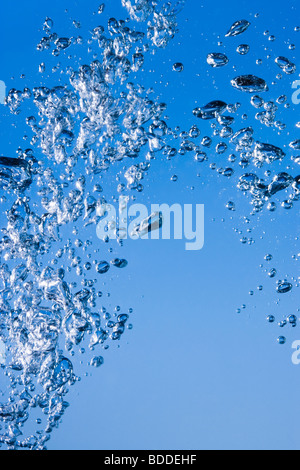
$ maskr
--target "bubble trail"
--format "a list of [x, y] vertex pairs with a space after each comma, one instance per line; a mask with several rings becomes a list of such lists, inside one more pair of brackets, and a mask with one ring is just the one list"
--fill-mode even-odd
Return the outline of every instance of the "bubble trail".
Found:
[[[76, 68], [68, 67], [66, 73], [67, 82], [53, 87], [39, 86], [21, 91], [11, 89], [5, 102], [12, 114], [19, 115], [25, 101], [31, 100], [37, 112], [27, 117], [26, 122], [32, 134], [31, 143], [33, 149], [19, 150], [17, 158], [0, 156], [0, 190], [7, 195], [6, 226], [2, 223], [4, 234], [0, 241], [1, 262], [0, 267], [0, 336], [2, 397], [6, 396], [6, 385], [11, 392], [7, 401], [0, 404], [1, 431], [0, 442], [8, 449], [43, 449], [68, 407], [66, 396], [70, 387], [79, 381], [71, 358], [78, 353], [87, 355], [87, 367], [99, 368], [105, 360], [96, 350], [107, 348], [109, 342], [118, 342], [131, 326], [127, 322], [130, 317], [117, 306], [114, 315], [107, 312], [101, 300], [103, 293], [95, 288], [98, 278], [109, 276], [111, 271], [126, 269], [128, 261], [122, 258], [101, 259], [87, 237], [85, 243], [77, 237], [90, 227], [95, 228], [102, 216], [102, 208], [106, 202], [104, 196], [96, 197], [102, 190], [97, 182], [100, 174], [119, 161], [136, 159], [146, 147], [151, 152], [160, 152], [165, 146], [164, 138], [169, 129], [161, 117], [167, 106], [154, 99], [130, 77], [143, 67], [145, 52], [167, 46], [177, 31], [176, 14], [182, 9], [184, 2], [159, 4], [155, 6], [152, 2], [121, 0], [133, 21], [147, 22], [147, 34], [130, 28], [125, 22], [110, 17], [107, 27], [98, 26], [92, 30], [92, 40], [77, 39], [59, 35], [54, 32], [54, 21], [48, 17], [44, 24], [44, 35], [36, 49], [41, 52], [47, 51], [63, 60], [68, 50], [79, 44], [92, 45], [102, 59]], [[143, 176], [150, 166], [147, 161], [135, 165], [131, 163], [123, 175], [129, 191], [141, 191]], [[141, 224], [140, 234], [153, 229], [161, 221], [154, 216], [152, 222]], [[27, 427], [32, 429], [32, 415], [39, 414], [35, 434], [27, 434]], [[73, 236], [67, 238], [63, 235], [71, 223]], [[41, 62], [38, 69], [42, 75], [46, 70], [46, 62]], [[97, 13], [102, 14], [105, 8], [103, 3]], [[80, 29], [80, 22], [75, 21], [74, 26]], [[42, 154], [44, 158], [39, 160], [34, 156]], [[81, 287], [74, 280], [78, 276]], [[80, 230], [74, 227], [78, 222]]]

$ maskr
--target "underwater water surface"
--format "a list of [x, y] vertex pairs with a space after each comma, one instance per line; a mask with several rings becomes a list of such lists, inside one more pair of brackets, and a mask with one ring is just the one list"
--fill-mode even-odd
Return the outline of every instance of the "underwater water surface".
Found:
[[[300, 6], [295, 2], [223, 2], [130, 0], [37, 2], [36, 0], [3, 4], [0, 19], [1, 56], [1, 79], [6, 88], [6, 101], [0, 105], [0, 203], [1, 207], [0, 268], [0, 449], [299, 449], [297, 430], [300, 412], [298, 397], [299, 369], [297, 350], [299, 306], [300, 89], [299, 72]], [[105, 216], [105, 204], [117, 205], [121, 195], [130, 204], [205, 205], [205, 244], [200, 251], [187, 251], [186, 240], [109, 239], [97, 237], [97, 226]], [[118, 224], [107, 231], [118, 233]]]

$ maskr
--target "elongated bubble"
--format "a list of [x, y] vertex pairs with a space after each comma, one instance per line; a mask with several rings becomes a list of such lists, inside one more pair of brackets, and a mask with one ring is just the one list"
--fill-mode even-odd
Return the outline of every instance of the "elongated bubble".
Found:
[[247, 30], [251, 23], [249, 21], [245, 20], [240, 20], [233, 23], [233, 24], [229, 30], [226, 35], [226, 37], [233, 37], [237, 36], [241, 34]]
[[264, 92], [268, 91], [268, 86], [264, 79], [257, 77], [253, 75], [245, 75], [237, 77], [231, 81], [232, 86], [237, 89], [248, 93], [253, 93]]
[[222, 67], [228, 64], [229, 60], [227, 56], [225, 54], [219, 53], [209, 53], [207, 57], [207, 63], [213, 67], [215, 68], [218, 67]]
[[215, 100], [200, 108], [195, 108], [193, 112], [194, 115], [199, 118], [206, 120], [214, 119], [215, 118], [224, 111], [227, 105], [224, 101]]

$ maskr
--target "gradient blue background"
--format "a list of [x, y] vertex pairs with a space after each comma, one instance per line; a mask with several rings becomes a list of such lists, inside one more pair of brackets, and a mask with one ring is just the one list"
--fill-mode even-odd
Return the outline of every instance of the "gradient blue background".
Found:
[[[117, 346], [104, 353], [105, 365], [85, 378], [86, 365], [78, 363], [85, 358], [76, 356], [74, 362], [83, 381], [71, 390], [68, 400], [71, 405], [49, 444], [52, 449], [300, 449], [298, 428], [300, 409], [299, 397], [300, 369], [291, 363], [292, 341], [300, 338], [299, 329], [286, 328], [286, 346], [279, 346], [275, 339], [282, 333], [276, 325], [267, 324], [266, 315], [275, 314], [277, 320], [290, 313], [297, 313], [298, 288], [277, 303], [274, 280], [269, 280], [260, 265], [277, 268], [279, 277], [298, 276], [299, 266], [292, 256], [300, 252], [295, 238], [299, 232], [299, 208], [287, 212], [280, 208], [274, 215], [264, 212], [251, 223], [256, 244], [243, 246], [233, 229], [247, 230], [242, 217], [250, 212], [249, 202], [236, 192], [235, 180], [228, 180], [209, 169], [207, 164], [197, 164], [188, 154], [168, 162], [161, 158], [154, 162], [138, 202], [153, 203], [204, 203], [206, 207], [205, 248], [199, 252], [185, 252], [183, 241], [130, 241], [121, 249], [115, 246], [115, 254], [129, 260], [128, 268], [118, 276], [108, 275], [103, 291], [111, 296], [104, 296], [103, 305], [110, 311], [118, 304], [125, 310], [132, 306], [134, 313], [131, 318], [134, 327]], [[297, 137], [296, 123], [299, 119], [299, 110], [295, 105], [283, 116], [291, 134], [279, 136], [273, 130], [262, 128], [253, 120], [254, 108], [250, 110], [249, 99], [229, 87], [230, 78], [241, 73], [257, 73], [272, 82], [279, 71], [267, 54], [287, 55], [299, 64], [299, 32], [295, 33], [300, 8], [296, 1], [270, 2], [235, 0], [231, 2], [187, 0], [187, 5], [179, 17], [179, 34], [168, 48], [147, 59], [139, 81], [147, 87], [152, 85], [169, 107], [170, 124], [188, 130], [195, 121], [190, 111], [196, 106], [217, 98], [244, 103], [251, 123], [255, 125], [261, 140], [284, 146]], [[99, 24], [104, 24], [110, 16], [127, 17], [118, 0], [107, 0], [104, 16], [93, 15], [101, 2], [58, 0], [47, 1], [17, 1], [2, 4], [0, 22], [0, 78], [10, 87], [21, 88], [34, 86], [42, 82], [37, 65], [44, 60], [49, 65], [57, 62], [48, 54], [41, 54], [34, 50], [42, 35], [41, 26], [47, 15], [55, 21], [54, 30], [63, 36], [78, 34], [88, 37], [88, 31]], [[24, 114], [16, 119], [1, 107], [0, 155], [13, 156], [18, 146], [24, 147]], [[206, 56], [208, 52], [223, 51], [217, 45], [219, 40], [224, 42], [224, 50], [232, 60], [230, 68], [207, 72]], [[229, 42], [223, 38], [232, 22], [243, 18], [254, 23], [247, 33]], [[291, 99], [291, 84], [297, 75], [284, 77], [269, 94], [271, 100], [285, 93]], [[116, 183], [108, 172], [101, 182], [107, 194], [115, 194]], [[239, 57], [235, 50], [240, 43], [250, 43], [251, 51], [247, 57]], [[181, 75], [172, 72], [173, 62], [184, 62], [185, 70]], [[237, 211], [233, 215], [224, 208], [228, 200], [236, 201]], [[263, 33], [266, 29], [277, 37], [271, 44]], [[73, 30], [72, 19], [82, 21], [82, 30]], [[267, 266], [263, 256], [273, 253], [274, 261]], [[298, 46], [295, 51], [288, 51], [287, 40]], [[57, 84], [58, 74], [48, 79], [47, 84]], [[94, 241], [105, 254], [107, 249], [94, 237]], [[177, 184], [169, 181], [173, 174], [179, 175]], [[239, 316], [235, 311], [243, 304], [247, 305]], [[254, 62], [260, 57], [264, 64], [259, 68]], [[261, 293], [256, 289], [259, 285], [265, 286]], [[252, 298], [248, 294], [251, 289], [256, 292]], [[236, 65], [237, 72], [232, 71], [232, 62]], [[81, 56], [88, 61], [83, 48]], [[218, 160], [212, 155], [210, 162]]]

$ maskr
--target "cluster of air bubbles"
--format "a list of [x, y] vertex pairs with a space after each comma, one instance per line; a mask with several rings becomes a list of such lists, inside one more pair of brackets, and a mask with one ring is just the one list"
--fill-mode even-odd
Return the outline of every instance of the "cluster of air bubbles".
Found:
[[[277, 294], [280, 294], [280, 299], [284, 294], [284, 297], [292, 292], [294, 285], [292, 282], [286, 279], [282, 280], [278, 279], [275, 284], [273, 279], [277, 277], [277, 270], [273, 266], [270, 270], [267, 266], [265, 272], [272, 281], [275, 288]], [[298, 317], [295, 313], [290, 313], [285, 315], [277, 322], [277, 326], [281, 329], [285, 328], [285, 329], [289, 326], [292, 328], [296, 328], [298, 323]], [[275, 324], [276, 320], [276, 316], [272, 313], [267, 315], [266, 318], [267, 322], [271, 324]], [[265, 254], [264, 260], [269, 264], [274, 262], [274, 258], [272, 254]], [[280, 335], [277, 339], [277, 341], [280, 345], [284, 345], [288, 339], [284, 336]], [[261, 263], [260, 267], [262, 268], [265, 266]], [[279, 298], [276, 303], [279, 304]]]
[[[212, 121], [213, 134], [202, 139], [201, 145], [214, 150], [214, 157], [222, 158], [222, 162], [216, 159], [208, 165], [213, 170], [217, 170], [218, 174], [232, 178], [237, 173], [237, 187], [249, 199], [252, 206], [252, 216], [266, 208], [271, 214], [280, 209], [291, 211], [300, 198], [300, 177], [296, 167], [291, 165], [288, 159], [296, 164], [300, 163], [299, 151], [300, 147], [299, 139], [282, 140], [282, 146], [276, 142], [272, 143], [272, 134], [267, 140], [261, 140], [259, 126], [237, 127], [236, 117], [232, 115], [240, 108], [240, 103], [228, 104], [220, 94], [217, 100], [215, 91], [212, 95], [215, 99], [193, 109], [194, 116], [198, 119]], [[289, 109], [288, 99], [286, 95], [281, 95], [276, 99], [265, 99], [274, 83], [268, 83], [264, 76], [259, 76], [252, 74], [240, 74], [231, 78], [231, 86], [239, 92], [250, 94], [250, 102], [255, 111], [255, 119], [264, 126], [277, 130], [280, 136], [285, 130], [287, 126], [277, 118], [277, 114], [281, 112], [280, 106]], [[274, 289], [280, 300], [283, 296], [292, 294], [295, 284], [286, 279], [282, 280], [278, 279], [277, 269], [270, 267], [267, 271], [268, 278], [276, 282]], [[224, 67], [230, 60], [229, 54], [210, 52], [207, 56], [207, 64], [214, 68]], [[277, 66], [287, 75], [294, 74], [297, 70], [295, 64], [288, 58], [281, 56], [275, 57], [274, 74]], [[232, 38], [246, 32], [251, 25], [246, 19], [234, 23], [226, 34], [226, 38]], [[204, 162], [213, 157], [213, 152], [204, 152], [199, 145], [194, 159], [198, 162]], [[282, 328], [286, 325], [297, 326], [297, 315], [291, 314], [277, 324]], [[236, 50], [240, 55], [247, 55], [250, 50], [250, 44], [240, 44]], [[234, 213], [238, 209], [235, 200], [230, 200], [225, 205], [228, 211]], [[256, 241], [252, 238], [243, 235], [241, 231], [237, 232], [241, 234], [241, 243], [251, 245]], [[277, 340], [279, 344], [285, 344], [287, 340], [285, 336], [280, 336]], [[270, 314], [267, 318], [269, 323], [275, 323], [275, 316]], [[266, 262], [270, 263], [274, 257], [269, 253], [265, 258]], [[226, 167], [224, 159], [225, 154], [231, 166]], [[248, 113], [240, 115], [242, 119], [248, 120]], [[269, 40], [274, 41], [275, 37], [267, 33]], [[213, 142], [216, 137], [220, 140], [213, 146]], [[295, 44], [288, 48], [294, 50]], [[300, 123], [296, 123], [296, 128], [300, 127]], [[254, 296], [254, 291], [250, 291], [250, 295]], [[242, 175], [237, 163], [243, 171]], [[251, 234], [251, 228], [246, 231]], [[263, 63], [260, 59], [256, 63]], [[283, 77], [278, 75], [278, 79]]]
[[[177, 32], [176, 14], [182, 9], [184, 2], [158, 4], [144, 0], [121, 0], [131, 18], [139, 22], [147, 21], [147, 33], [129, 27], [129, 23], [110, 17], [107, 27], [98, 26], [91, 31], [88, 47], [98, 49], [97, 56], [102, 58], [87, 65], [66, 68], [67, 82], [52, 87], [40, 86], [22, 91], [11, 89], [5, 102], [13, 114], [19, 114], [24, 100], [31, 100], [33, 104], [25, 121], [32, 133], [31, 142], [32, 149], [18, 150], [17, 158], [0, 156], [0, 188], [10, 198], [2, 197], [1, 202], [7, 204], [2, 225], [0, 277], [1, 288], [0, 295], [1, 320], [0, 325], [0, 371], [4, 378], [3, 388], [10, 384], [11, 397], [0, 405], [1, 430], [0, 441], [9, 448], [44, 449], [53, 429], [57, 426], [68, 406], [65, 397], [70, 386], [81, 380], [76, 375], [72, 359], [77, 353], [87, 355], [87, 366], [99, 368], [105, 361], [98, 348], [106, 350], [111, 342], [118, 342], [132, 325], [128, 322], [132, 309], [125, 314], [119, 306], [110, 314], [104, 306], [104, 293], [96, 286], [113, 273], [125, 269], [129, 263], [124, 257], [102, 253], [107, 244], [94, 249], [91, 235], [102, 218], [106, 202], [99, 180], [109, 167], [124, 160], [125, 168], [123, 177], [126, 184], [119, 183], [118, 191], [143, 191], [142, 181], [155, 154], [162, 151], [171, 158], [178, 152], [164, 142], [170, 131], [162, 116], [167, 106], [151, 96], [152, 90], [147, 91], [135, 81], [132, 75], [142, 69], [146, 53], [150, 48], [165, 47]], [[61, 36], [54, 32], [54, 21], [47, 17], [43, 26], [44, 35], [36, 48], [41, 52], [49, 51], [55, 56], [61, 55], [71, 47], [84, 42], [82, 38]], [[155, 213], [135, 227], [135, 235], [139, 238], [163, 225], [162, 213]], [[45, 416], [36, 420], [39, 428], [27, 438], [26, 431], [33, 415]], [[42, 75], [46, 70], [46, 61], [42, 60], [38, 69]], [[183, 71], [183, 64], [174, 64], [174, 70]], [[73, 25], [77, 30], [82, 25], [74, 19]], [[105, 7], [102, 3], [97, 12], [102, 15]], [[145, 160], [135, 163], [142, 154]], [[38, 153], [43, 155], [43, 160], [35, 157]]]
[[286, 58], [281, 56], [280, 56], [275, 59], [276, 64], [280, 67], [283, 72], [287, 74], [292, 74], [296, 72], [296, 65]]
[[[58, 424], [68, 406], [65, 398], [69, 389], [78, 379], [71, 359], [79, 353], [86, 354], [88, 367], [99, 368], [103, 363], [102, 350], [121, 339], [126, 330], [132, 328], [128, 315], [118, 306], [112, 314], [104, 306], [105, 293], [97, 287], [116, 273], [127, 267], [128, 261], [119, 254], [103, 252], [110, 246], [108, 235], [97, 250], [93, 245], [91, 233], [105, 216], [106, 199], [101, 180], [113, 165], [124, 165], [115, 191], [135, 196], [144, 190], [143, 183], [157, 155], [171, 161], [175, 156], [189, 155], [200, 165], [207, 165], [225, 182], [229, 181], [250, 201], [250, 214], [255, 215], [266, 209], [270, 215], [279, 210], [292, 211], [300, 198], [300, 177], [295, 166], [300, 163], [300, 140], [294, 135], [284, 144], [261, 135], [260, 124], [283, 132], [286, 126], [275, 118], [279, 108], [287, 105], [287, 96], [267, 98], [272, 85], [266, 81], [263, 75], [245, 74], [235, 71], [228, 81], [228, 93], [244, 101], [248, 99], [249, 108], [243, 112], [241, 102], [228, 102], [225, 92], [219, 97], [214, 87], [205, 91], [206, 100], [193, 109], [193, 121], [187, 131], [170, 128], [165, 112], [166, 104], [153, 97], [153, 90], [147, 90], [136, 82], [137, 72], [143, 70], [147, 52], [166, 47], [177, 31], [177, 15], [184, 5], [184, 0], [163, 3], [146, 0], [121, 0], [131, 20], [142, 24], [144, 31], [138, 31], [130, 22], [110, 18], [106, 27], [95, 26], [87, 43], [89, 50], [98, 52], [91, 63], [66, 68], [67, 83], [62, 80], [55, 86], [43, 85], [21, 91], [10, 89], [5, 103], [13, 114], [18, 114], [25, 101], [32, 100], [26, 122], [31, 132], [30, 148], [19, 150], [16, 157], [0, 156], [0, 187], [5, 197], [0, 198], [4, 208], [2, 225], [0, 277], [0, 344], [5, 345], [5, 352], [0, 347], [0, 371], [12, 391], [9, 400], [0, 404], [0, 417], [3, 422], [0, 439], [8, 448], [44, 449], [52, 431]], [[65, 52], [83, 42], [82, 38], [60, 36], [54, 32], [53, 20], [47, 17], [43, 27], [44, 35], [36, 49], [64, 58]], [[154, 212], [134, 227], [132, 237], [141, 238], [162, 227], [164, 222], [162, 212]], [[278, 297], [294, 293], [295, 284], [286, 279], [280, 279], [276, 269], [268, 263], [268, 278], [277, 283], [274, 292]], [[230, 56], [210, 51], [207, 56], [208, 72], [221, 73], [224, 66], [230, 71]], [[239, 19], [228, 29], [226, 41], [247, 32], [251, 22]], [[26, 438], [26, 425], [33, 413], [42, 415], [44, 428]], [[287, 74], [295, 73], [296, 67], [290, 60], [279, 55], [272, 65]], [[224, 204], [233, 218], [237, 212], [238, 204], [231, 195]], [[252, 246], [255, 242], [249, 227], [246, 233], [240, 233], [241, 244]], [[234, 49], [244, 57], [250, 50], [249, 44], [241, 44]], [[173, 65], [173, 72], [183, 72], [184, 64], [178, 62]], [[245, 124], [252, 110], [257, 126]], [[285, 322], [295, 327], [297, 319], [290, 315]], [[41, 74], [47, 69], [44, 59], [38, 67]], [[180, 181], [177, 171], [171, 178], [172, 182]], [[112, 221], [110, 228], [118, 232], [117, 223]], [[100, 16], [105, 9], [103, 4], [97, 9]], [[284, 344], [287, 340], [281, 335], [277, 342]], [[276, 317], [269, 315], [267, 320], [272, 324]], [[265, 262], [271, 263], [272, 256], [267, 254]], [[118, 250], [122, 247], [120, 235]]]
[[176, 15], [181, 11], [185, 4], [185, 0], [179, 0], [173, 3], [169, 2], [164, 3], [154, 2], [146, 0], [122, 0], [123, 7], [126, 7], [131, 19], [140, 22], [147, 22], [147, 37], [153, 46], [160, 48], [165, 48], [168, 44], [175, 36], [177, 29]]

